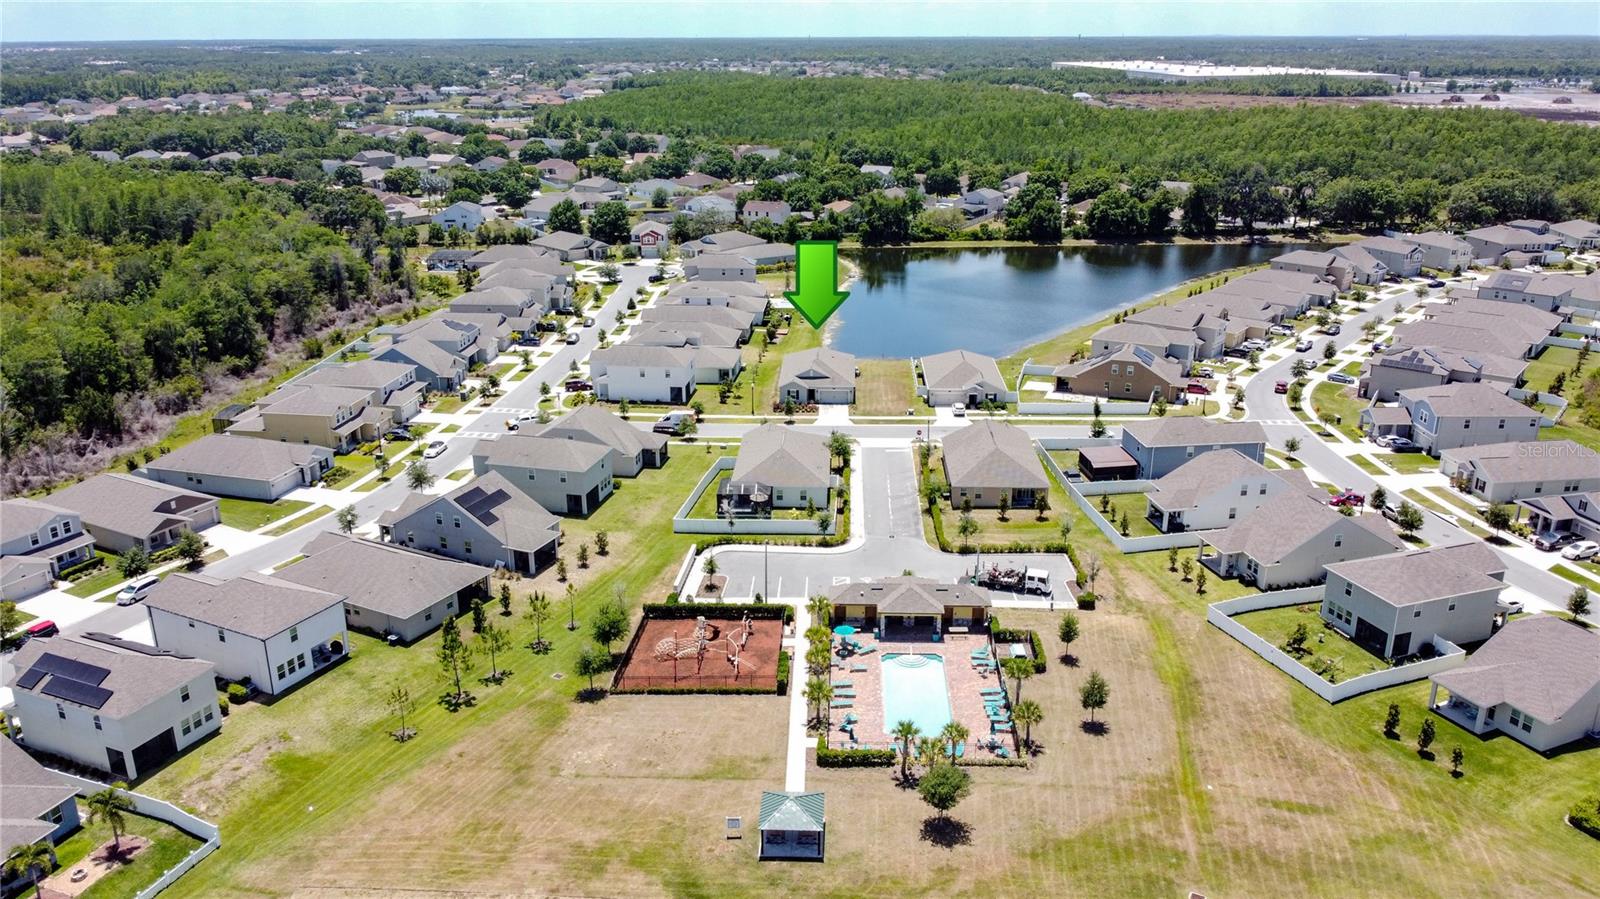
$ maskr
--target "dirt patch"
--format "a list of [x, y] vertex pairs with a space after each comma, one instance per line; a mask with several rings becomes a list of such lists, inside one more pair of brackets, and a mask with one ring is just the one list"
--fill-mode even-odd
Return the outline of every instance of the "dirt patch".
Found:
[[782, 622], [776, 619], [753, 619], [719, 618], [705, 619], [703, 632], [695, 619], [646, 619], [640, 623], [640, 632], [616, 682], [617, 689], [644, 689], [654, 687], [722, 686], [776, 687], [777, 662], [782, 640]]
[[125, 835], [118, 841], [108, 841], [97, 848], [79, 863], [63, 869], [41, 882], [41, 897], [75, 897], [86, 891], [103, 877], [129, 864], [152, 844], [145, 836]]
[[[210, 767], [204, 777], [185, 786], [179, 799], [182, 803], [203, 817], [226, 805], [235, 789], [246, 779], [258, 773], [271, 756], [291, 741], [285, 733], [267, 735], [244, 751], [226, 756]], [[256, 711], [247, 705], [232, 707], [229, 717], [249, 715]]]

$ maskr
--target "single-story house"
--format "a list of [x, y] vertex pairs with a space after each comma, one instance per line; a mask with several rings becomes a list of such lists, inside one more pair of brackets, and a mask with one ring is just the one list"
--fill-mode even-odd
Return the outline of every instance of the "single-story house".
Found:
[[1375, 556], [1328, 565], [1321, 614], [1324, 621], [1382, 659], [1397, 659], [1427, 651], [1423, 648], [1437, 638], [1456, 644], [1484, 641], [1493, 633], [1505, 567], [1497, 554], [1481, 542], [1473, 542]]
[[346, 626], [378, 635], [392, 635], [404, 642], [413, 642], [442, 624], [446, 616], [456, 616], [467, 608], [467, 600], [486, 597], [492, 569], [398, 546], [329, 531], [319, 534], [301, 549], [307, 557], [273, 573], [275, 578], [345, 596]]
[[969, 501], [976, 508], [996, 508], [1003, 498], [1011, 509], [1031, 509], [1039, 495], [1048, 493], [1050, 485], [1031, 438], [1021, 428], [1002, 422], [983, 419], [953, 431], [942, 439], [943, 466], [953, 505], [960, 507]]
[[1322, 582], [1329, 564], [1399, 551], [1407, 548], [1380, 514], [1343, 515], [1319, 499], [1300, 491], [1287, 491], [1261, 504], [1256, 510], [1223, 530], [1201, 533], [1200, 561], [1220, 577], [1236, 577], [1265, 591]]
[[611, 469], [617, 477], [636, 477], [642, 470], [662, 467], [667, 462], [669, 440], [667, 436], [635, 427], [614, 414], [597, 406], [587, 405], [571, 410], [548, 424], [525, 427], [524, 432], [531, 436], [582, 441], [603, 446], [611, 451]]
[[224, 434], [210, 434], [145, 464], [137, 473], [154, 481], [204, 492], [216, 496], [236, 497], [270, 502], [297, 488], [316, 484], [333, 465], [334, 451], [324, 446]]
[[215, 497], [178, 487], [120, 473], [105, 473], [90, 478], [50, 495], [49, 504], [77, 513], [98, 546], [120, 554], [136, 545], [151, 553], [172, 544], [184, 530], [200, 531], [220, 521], [219, 505]]
[[383, 513], [378, 520], [381, 537], [386, 541], [472, 563], [534, 575], [555, 562], [560, 534], [559, 520], [527, 494], [512, 486], [500, 473], [490, 471], [445, 494], [435, 495], [411, 492], [398, 508]]
[[1529, 514], [1528, 523], [1534, 532], [1575, 533], [1582, 539], [1600, 542], [1600, 490], [1584, 492], [1528, 498], [1517, 501], [1518, 505]]
[[[0, 769], [4, 775], [4, 790], [0, 792], [0, 843], [7, 858], [18, 848], [44, 842], [53, 847], [81, 826], [77, 802], [77, 788], [58, 773], [42, 765], [11, 739], [0, 739]], [[23, 874], [0, 873], [0, 895], [10, 896], [21, 895], [29, 886], [30, 877]], [[40, 871], [41, 877], [48, 872]]]
[[825, 854], [825, 802], [823, 792], [784, 792], [762, 791], [758, 823], [760, 838], [759, 859], [797, 859], [821, 861]]
[[1585, 220], [1575, 219], [1552, 224], [1549, 229], [1550, 234], [1562, 238], [1562, 246], [1581, 251], [1600, 248], [1600, 224]]
[[827, 593], [832, 609], [832, 623], [875, 629], [897, 626], [922, 628], [930, 626], [937, 632], [953, 627], [982, 628], [987, 624], [991, 602], [988, 591], [959, 580], [950, 584], [930, 578], [910, 576], [891, 576], [832, 587]]
[[[1498, 729], [1539, 752], [1547, 752], [1600, 731], [1600, 634], [1552, 616], [1538, 615], [1509, 622], [1459, 667], [1433, 675], [1428, 707], [1478, 736]], [[1438, 695], [1442, 687], [1450, 696], [1441, 704]]]
[[1161, 478], [1200, 453], [1224, 449], [1233, 449], [1257, 463], [1264, 463], [1266, 436], [1261, 424], [1253, 422], [1236, 422], [1189, 416], [1177, 417], [1168, 416], [1127, 422], [1122, 426], [1121, 447], [1138, 466], [1139, 476], [1150, 481]]
[[726, 508], [733, 515], [764, 516], [774, 509], [830, 508], [830, 491], [834, 484], [830, 454], [825, 437], [783, 425], [765, 423], [746, 433], [742, 439], [733, 471], [718, 484], [719, 509]]
[[855, 403], [855, 387], [856, 361], [854, 356], [826, 347], [819, 347], [787, 354], [781, 364], [777, 383], [778, 399], [802, 403], [851, 404]]
[[987, 403], [1003, 404], [1015, 401], [1015, 393], [1008, 390], [995, 360], [991, 357], [964, 350], [955, 350], [921, 357], [920, 364], [921, 383], [918, 390], [931, 406], [949, 406], [960, 403], [972, 409]]
[[342, 595], [252, 572], [226, 581], [196, 573], [176, 572], [164, 579], [143, 603], [157, 647], [212, 661], [219, 675], [235, 682], [247, 680], [262, 692], [278, 695], [346, 656], [349, 643]]
[[1600, 490], [1600, 453], [1569, 439], [1544, 441], [1538, 440], [1456, 447], [1441, 454], [1441, 471], [1472, 494], [1489, 503], [1503, 503], [1544, 495], [1558, 495]]
[[603, 258], [609, 245], [586, 235], [560, 231], [556, 231], [533, 240], [530, 245], [551, 251], [563, 262], [571, 262], [579, 260], [595, 260]]
[[474, 475], [480, 477], [492, 472], [500, 473], [506, 481], [550, 511], [562, 515], [585, 517], [593, 513], [613, 492], [614, 476], [608, 446], [576, 440], [513, 434], [495, 440], [479, 440], [472, 453]]
[[151, 773], [184, 750], [222, 727], [212, 662], [95, 631], [77, 636], [29, 640], [12, 656], [14, 708], [12, 714], [21, 721], [27, 747], [112, 775], [117, 780], [132, 782]]

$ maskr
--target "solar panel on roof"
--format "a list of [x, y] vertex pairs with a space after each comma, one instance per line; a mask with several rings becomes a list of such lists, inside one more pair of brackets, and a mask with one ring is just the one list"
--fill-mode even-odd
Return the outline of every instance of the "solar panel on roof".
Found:
[[93, 685], [99, 685], [110, 675], [110, 671], [104, 668], [47, 652], [42, 654], [32, 666], [49, 674], [62, 676]]
[[49, 680], [41, 690], [44, 694], [96, 709], [102, 708], [113, 695], [111, 691], [95, 685], [56, 675]]
[[1135, 347], [1133, 351], [1137, 359], [1148, 367], [1153, 367], [1155, 360], [1153, 354], [1141, 347]]
[[18, 687], [22, 689], [32, 689], [42, 679], [49, 673], [36, 667], [29, 669], [21, 675], [17, 683]]

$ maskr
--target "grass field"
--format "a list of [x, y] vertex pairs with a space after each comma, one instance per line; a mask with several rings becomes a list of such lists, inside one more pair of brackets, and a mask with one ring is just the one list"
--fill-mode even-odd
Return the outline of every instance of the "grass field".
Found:
[[1309, 653], [1300, 660], [1308, 667], [1314, 667], [1314, 660], [1320, 658], [1330, 660], [1338, 665], [1334, 683], [1388, 668], [1387, 664], [1350, 640], [1337, 630], [1325, 627], [1316, 603], [1249, 612], [1234, 616], [1234, 620], [1280, 649], [1298, 624], [1304, 624], [1311, 634], [1306, 646]]
[[308, 508], [312, 504], [304, 501], [282, 499], [272, 502], [223, 497], [218, 499], [222, 524], [247, 531], [253, 531]]
[[[1148, 509], [1148, 496], [1143, 493], [1123, 494], [1109, 495], [1110, 511], [1102, 514], [1115, 527], [1120, 528], [1122, 517], [1126, 516], [1129, 527], [1127, 537], [1152, 536], [1161, 533], [1146, 516]], [[1089, 498], [1096, 510], [1101, 509], [1101, 498]]]
[[1363, 438], [1359, 422], [1360, 414], [1367, 404], [1355, 396], [1355, 385], [1343, 385], [1330, 382], [1321, 382], [1313, 388], [1310, 399], [1311, 405], [1319, 419], [1324, 413], [1331, 413], [1339, 418], [1338, 424], [1333, 426], [1351, 439], [1359, 441]]
[[319, 505], [307, 512], [286, 520], [264, 533], [269, 536], [281, 536], [333, 512], [331, 507]]
[[112, 587], [126, 579], [118, 569], [120, 556], [101, 550], [96, 550], [96, 554], [105, 561], [105, 567], [74, 583], [66, 592], [74, 597], [87, 598]]
[[[144, 837], [152, 844], [135, 857], [132, 863], [105, 874], [80, 896], [89, 899], [109, 899], [132, 896], [153, 883], [165, 871], [175, 865], [199, 845], [199, 840], [164, 822], [134, 814], [124, 815], [125, 826], [122, 834]], [[110, 826], [101, 820], [93, 824], [87, 824], [55, 847], [60, 868], [69, 868], [81, 862], [93, 851], [113, 838]], [[79, 802], [80, 819], [87, 821], [88, 808]]]
[[1430, 472], [1438, 472], [1441, 464], [1439, 459], [1433, 458], [1422, 452], [1402, 453], [1376, 452], [1373, 455], [1394, 470], [1402, 474], [1412, 474]]
[[916, 409], [922, 404], [916, 395], [912, 367], [909, 360], [863, 359], [858, 362], [861, 374], [856, 383], [856, 404], [851, 408], [852, 414], [866, 416], [904, 416], [907, 409]]
[[745, 368], [734, 382], [734, 389], [725, 403], [721, 399], [716, 385], [700, 385], [693, 398], [703, 404], [706, 414], [770, 414], [776, 397], [776, 384], [783, 356], [788, 353], [821, 346], [821, 334], [798, 316], [787, 332], [777, 343], [766, 345], [764, 334], [758, 332], [742, 351]]

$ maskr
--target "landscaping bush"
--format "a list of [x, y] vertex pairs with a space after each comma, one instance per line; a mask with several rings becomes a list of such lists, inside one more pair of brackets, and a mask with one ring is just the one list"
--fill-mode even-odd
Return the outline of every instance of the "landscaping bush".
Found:
[[656, 687], [632, 688], [611, 687], [610, 692], [614, 694], [645, 695], [704, 694], [711, 695], [773, 695], [783, 691], [762, 687], [728, 686], [685, 686], [679, 687], [660, 686]]
[[791, 654], [786, 650], [781, 650], [778, 659], [776, 678], [777, 684], [776, 692], [780, 695], [787, 695], [791, 672]]
[[352, 473], [347, 467], [336, 465], [323, 474], [322, 480], [324, 485], [328, 487], [335, 487], [350, 477]]
[[1600, 839], [1600, 795], [1592, 795], [1579, 800], [1569, 811], [1567, 819], [1570, 824], [1579, 830], [1596, 839]]
[[231, 704], [242, 704], [247, 700], [250, 692], [246, 686], [240, 683], [230, 683], [226, 689], [227, 700]]
[[89, 560], [74, 566], [62, 569], [59, 579], [71, 582], [79, 580], [105, 567], [105, 558], [97, 555]]
[[230, 699], [226, 692], [219, 691], [217, 697], [219, 709], [223, 717], [227, 717], [229, 713], [229, 705]]
[[817, 739], [816, 760], [819, 767], [845, 768], [850, 767], [889, 767], [896, 763], [896, 753], [889, 749], [832, 749], [827, 746], [825, 735], [819, 735]]
[[1076, 552], [1072, 545], [1066, 543], [1065, 553], [1073, 567], [1075, 572], [1075, 585], [1081, 589], [1089, 582], [1087, 576], [1083, 571], [1078, 559]]
[[1028, 767], [1028, 762], [1024, 759], [1016, 757], [1008, 758], [973, 756], [963, 756], [955, 760], [955, 764], [959, 767]]
[[702, 616], [717, 618], [737, 618], [747, 613], [753, 619], [780, 619], [785, 623], [792, 622], [793, 609], [787, 605], [743, 603], [697, 603], [678, 602], [674, 603], [645, 603], [643, 612], [647, 618], [670, 619], [690, 619]]
[[1096, 594], [1086, 591], [1078, 596], [1077, 601], [1077, 607], [1081, 610], [1091, 611], [1095, 609], [1097, 598]]

